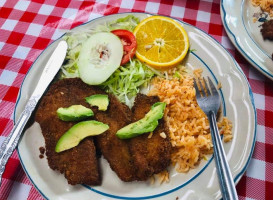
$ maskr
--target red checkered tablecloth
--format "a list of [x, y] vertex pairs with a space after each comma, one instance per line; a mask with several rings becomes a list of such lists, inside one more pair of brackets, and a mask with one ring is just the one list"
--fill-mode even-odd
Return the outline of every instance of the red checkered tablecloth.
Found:
[[[10, 132], [13, 126], [13, 112], [15, 107], [16, 99], [20, 86], [28, 70], [37, 57], [50, 43], [63, 34], [64, 30], [70, 29], [78, 25], [100, 16], [124, 12], [145, 12], [165, 15], [179, 19], [198, 27], [212, 36], [228, 49], [235, 58], [244, 72], [248, 79], [254, 94], [258, 122], [256, 147], [248, 168], [237, 186], [238, 195], [240, 199], [273, 199], [272, 195], [273, 187], [273, 82], [262, 75], [247, 62], [234, 47], [227, 36], [221, 21], [220, 12], [220, 0], [93, 0], [87, 1], [65, 0], [36, 0], [30, 1], [4, 0], [0, 0], [0, 145]], [[22, 200], [29, 199], [42, 199], [42, 197], [36, 190], [26, 176], [20, 164], [17, 153], [18, 152], [14, 152], [6, 167], [0, 191], [0, 200], [9, 199]]]

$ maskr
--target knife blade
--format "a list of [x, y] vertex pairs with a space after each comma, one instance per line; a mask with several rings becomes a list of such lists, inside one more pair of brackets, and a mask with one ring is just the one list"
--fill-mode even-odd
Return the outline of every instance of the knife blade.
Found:
[[6, 164], [11, 155], [17, 146], [19, 140], [22, 132], [31, 115], [37, 104], [39, 100], [59, 70], [65, 58], [67, 50], [67, 43], [64, 41], [60, 41], [56, 48], [52, 54], [44, 68], [44, 69], [36, 87], [33, 92], [26, 105], [18, 120], [15, 124], [11, 132], [7, 138], [3, 142], [0, 148], [0, 186], [2, 181], [2, 176], [4, 172]]

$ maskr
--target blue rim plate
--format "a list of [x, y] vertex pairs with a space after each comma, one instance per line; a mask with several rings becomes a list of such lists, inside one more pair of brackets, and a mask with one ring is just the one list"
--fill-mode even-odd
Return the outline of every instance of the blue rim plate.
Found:
[[[156, 183], [152, 185], [148, 182], [141, 182], [125, 183], [120, 181], [104, 159], [100, 160], [102, 168], [103, 178], [103, 182], [101, 186], [92, 187], [85, 185], [70, 186], [62, 175], [55, 171], [51, 170], [48, 166], [46, 159], [39, 159], [39, 147], [44, 146], [44, 142], [39, 125], [35, 122], [24, 134], [18, 146], [18, 152], [21, 163], [27, 175], [38, 191], [42, 194], [45, 199], [95, 199], [99, 200], [106, 199], [174, 199], [177, 197], [187, 199], [220, 199], [221, 195], [218, 183], [215, 166], [212, 155], [207, 161], [202, 161], [198, 167], [185, 174], [178, 173], [172, 168], [170, 168], [170, 182], [165, 184], [160, 185]], [[185, 65], [192, 69], [202, 68], [204, 76], [210, 76], [216, 83], [220, 82], [222, 84], [221, 93], [223, 104], [223, 113], [233, 122], [233, 133], [234, 137], [232, 141], [224, 144], [224, 146], [231, 169], [232, 174], [235, 181], [237, 183], [245, 171], [251, 158], [254, 148], [256, 136], [256, 112], [254, 104], [252, 92], [246, 78], [237, 63], [232, 57], [218, 42], [201, 30], [184, 22], [179, 21], [188, 33], [191, 45], [191, 49], [196, 49], [196, 51], [190, 53], [185, 62]], [[16, 121], [40, 77], [42, 69], [47, 60], [61, 38], [59, 38], [43, 51], [31, 67], [24, 80], [17, 101], [14, 115]], [[99, 24], [114, 20], [128, 15], [128, 13], [122, 13], [98, 18], [75, 28], [80, 30], [93, 27]], [[150, 14], [142, 13], [130, 13], [142, 19], [146, 18]]]
[[[253, 15], [261, 12], [260, 7], [253, 7], [250, 0], [221, 0], [221, 18], [228, 36], [234, 45], [241, 54], [257, 69], [273, 81], [273, 60], [272, 56], [273, 52], [273, 41], [263, 40], [262, 36], [260, 32], [260, 27], [262, 23], [258, 21], [256, 22], [253, 21]], [[269, 16], [266, 18], [269, 19]]]

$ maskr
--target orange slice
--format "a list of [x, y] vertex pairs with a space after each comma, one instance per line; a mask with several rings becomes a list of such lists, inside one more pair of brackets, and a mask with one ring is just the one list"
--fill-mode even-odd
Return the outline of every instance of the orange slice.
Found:
[[141, 21], [137, 26], [134, 31], [134, 35], [136, 36], [137, 46], [136, 57], [140, 60], [155, 68], [160, 69], [169, 68], [176, 65], [181, 62], [186, 55], [188, 51], [189, 47], [189, 39], [187, 34], [181, 24], [170, 18], [161, 16], [151, 16]]

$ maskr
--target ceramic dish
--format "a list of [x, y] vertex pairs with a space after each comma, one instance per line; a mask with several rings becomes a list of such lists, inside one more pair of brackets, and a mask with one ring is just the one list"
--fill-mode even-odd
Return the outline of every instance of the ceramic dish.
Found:
[[[219, 188], [215, 165], [212, 156], [208, 157], [207, 161], [203, 160], [197, 168], [192, 170], [185, 174], [177, 173], [174, 169], [170, 168], [170, 182], [161, 185], [157, 183], [152, 185], [148, 182], [136, 182], [128, 183], [122, 182], [110, 168], [108, 164], [104, 159], [100, 159], [103, 177], [102, 185], [94, 187], [83, 185], [72, 186], [68, 185], [66, 180], [63, 175], [49, 168], [46, 158], [42, 159], [39, 158], [39, 147], [44, 146], [44, 140], [38, 123], [34, 123], [24, 134], [18, 147], [18, 153], [23, 167], [27, 175], [38, 191], [42, 194], [44, 198], [57, 200], [66, 199], [90, 199], [94, 200], [123, 199], [156, 199], [162, 200], [179, 198], [180, 199], [221, 199], [221, 193]], [[233, 133], [234, 137], [232, 141], [224, 144], [224, 147], [234, 180], [237, 183], [245, 171], [250, 160], [254, 148], [256, 132], [256, 113], [251, 90], [248, 84], [247, 80], [236, 62], [226, 50], [211, 37], [204, 32], [184, 22], [180, 22], [188, 33], [191, 45], [191, 49], [196, 49], [196, 51], [191, 52], [185, 61], [185, 65], [191, 68], [203, 68], [205, 76], [209, 76], [213, 79], [215, 83], [222, 82], [221, 94], [223, 103], [223, 113], [233, 122]], [[29, 71], [22, 85], [16, 106], [15, 117], [16, 121], [34, 88], [40, 76], [45, 63], [61, 38], [42, 52]], [[118, 18], [125, 17], [128, 13], [123, 13], [96, 19], [76, 28], [78, 29], [94, 27], [99, 24], [114, 20]], [[136, 16], [142, 19], [149, 15], [142, 13], [132, 13]]]
[[[250, 0], [221, 0], [221, 17], [226, 31], [228, 36], [232, 42], [241, 54], [256, 68], [269, 78], [273, 80], [273, 42], [268, 40], [263, 40], [262, 36], [260, 32], [260, 27], [259, 27], [262, 23], [258, 21], [256, 22], [253, 21], [253, 15], [257, 15], [257, 13], [261, 13], [260, 7], [253, 7]], [[269, 19], [269, 16], [266, 18]]]

